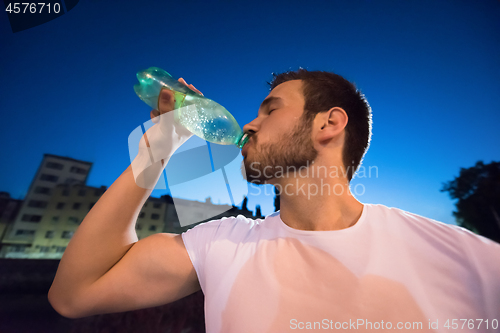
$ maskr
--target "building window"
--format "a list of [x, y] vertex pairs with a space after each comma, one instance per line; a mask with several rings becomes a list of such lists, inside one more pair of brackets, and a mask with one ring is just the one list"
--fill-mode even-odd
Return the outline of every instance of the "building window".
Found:
[[47, 202], [45, 201], [34, 200], [30, 200], [28, 203], [28, 207], [42, 208], [46, 208], [47, 204]]
[[25, 245], [12, 245], [11, 247], [11, 251], [14, 252], [24, 252], [26, 247]]
[[50, 194], [50, 191], [51, 189], [47, 187], [38, 186], [36, 187], [34, 192], [38, 194]]
[[45, 166], [48, 168], [59, 170], [62, 170], [64, 166], [62, 165], [64, 164], [53, 162], [47, 162]]
[[89, 204], [89, 209], [88, 207], [89, 210], [92, 209], [95, 204], [95, 202], [93, 202]]
[[84, 189], [80, 189], [78, 193], [79, 196], [85, 196], [86, 194], [86, 190]]
[[152, 215], [151, 213], [151, 219], [156, 220], [158, 220], [160, 216], [161, 215], [157, 214], [153, 213]]
[[145, 215], [145, 213], [144, 212], [140, 212], [139, 217], [139, 218], [143, 218]]
[[57, 202], [56, 209], [60, 210], [64, 208], [65, 204], [66, 203], [60, 202], [58, 204]]
[[73, 210], [77, 210], [80, 209], [81, 205], [81, 203], [74, 203], [72, 208]]
[[50, 248], [49, 246], [41, 246], [40, 248], [40, 252], [43, 253], [49, 252]]
[[87, 171], [85, 169], [74, 166], [70, 168], [70, 172], [80, 174], [86, 174]]
[[70, 178], [65, 179], [64, 184], [69, 185], [82, 185], [84, 182], [85, 181], [73, 178], [70, 177]]
[[154, 203], [153, 206], [153, 208], [161, 208], [161, 203]]
[[157, 227], [156, 225], [152, 225], [149, 227], [149, 231], [156, 231]]
[[72, 224], [79, 224], [79, 219], [76, 217], [68, 217], [68, 222]]
[[31, 236], [35, 234], [35, 230], [29, 230], [17, 229], [15, 235], [18, 236]]
[[41, 180], [52, 182], [57, 182], [58, 178], [58, 176], [46, 174], [41, 174], [40, 179]]
[[41, 215], [36, 215], [24, 214], [21, 219], [22, 221], [33, 222], [40, 222], [40, 221], [42, 217]]
[[142, 229], [142, 225], [140, 224], [136, 224], [136, 230], [141, 230]]
[[59, 246], [56, 248], [56, 252], [64, 252], [66, 248], [66, 247]]
[[52, 218], [52, 222], [55, 223], [57, 223], [59, 220], [59, 216], [53, 216]]
[[46, 238], [50, 239], [54, 237], [54, 231], [46, 231], [45, 238]]
[[74, 232], [72, 231], [63, 231], [62, 234], [61, 238], [66, 239], [71, 239], [72, 235], [73, 237]]
[[62, 196], [69, 196], [70, 192], [69, 189], [65, 188], [62, 192]]

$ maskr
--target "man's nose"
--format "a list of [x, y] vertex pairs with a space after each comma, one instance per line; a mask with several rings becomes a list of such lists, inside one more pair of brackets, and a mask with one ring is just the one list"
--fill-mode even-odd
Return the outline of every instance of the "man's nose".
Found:
[[253, 121], [243, 126], [243, 132], [248, 133], [251, 135], [255, 134], [259, 129], [258, 127], [257, 120], [258, 119], [254, 119]]

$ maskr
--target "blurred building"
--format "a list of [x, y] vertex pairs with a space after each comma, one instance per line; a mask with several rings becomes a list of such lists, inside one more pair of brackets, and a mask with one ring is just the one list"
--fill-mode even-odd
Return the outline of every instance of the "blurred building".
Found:
[[[198, 224], [212, 220], [221, 219], [219, 218], [241, 215], [252, 218], [262, 218], [262, 216], [253, 216], [253, 212], [247, 209], [246, 205], [247, 199], [244, 200], [241, 209], [235, 206], [226, 205], [216, 205], [212, 203], [210, 198], [208, 198], [203, 202], [175, 198], [175, 206], [173, 198], [169, 194], [161, 197], [167, 202], [167, 206], [164, 232], [177, 233], [181, 233], [189, 229]], [[200, 222], [182, 227], [179, 222], [175, 207], [176, 207], [185, 211], [189, 211], [192, 216], [189, 220], [201, 221]], [[220, 215], [220, 206], [223, 206], [224, 212]]]
[[139, 214], [136, 224], [136, 231], [138, 239], [142, 239], [151, 235], [155, 233], [164, 232], [165, 226], [165, 221], [167, 213], [168, 205], [164, 198], [159, 198], [149, 197], [143, 206]]
[[[92, 163], [54, 155], [45, 154], [41, 164], [32, 182], [24, 201], [11, 199], [8, 193], [0, 192], [0, 233], [1, 239], [0, 257], [9, 258], [56, 259], [61, 257], [71, 238], [85, 217], [106, 190], [106, 186], [96, 187], [85, 186], [85, 183]], [[221, 210], [219, 205], [214, 205], [209, 198], [202, 202], [175, 198], [175, 204], [173, 198], [167, 194], [159, 198], [149, 197], [143, 206], [137, 218], [136, 229], [138, 239], [142, 239], [152, 234], [161, 232], [180, 233], [196, 225], [181, 226], [174, 206], [179, 204], [184, 211], [189, 211], [195, 221], [203, 222], [227, 216], [243, 215], [247, 217], [254, 217], [252, 212], [246, 208], [246, 200], [241, 208], [226, 205], [222, 208], [227, 209], [223, 214], [214, 215]]]
[[14, 199], [10, 197], [9, 193], [5, 192], [0, 192], [0, 241], [4, 238], [7, 231], [11, 230], [23, 201], [21, 200]]
[[80, 184], [68, 185], [70, 184], [59, 184], [52, 190], [52, 194], [36, 230], [33, 241], [30, 247], [23, 252], [10, 252], [5, 256], [9, 258], [18, 258], [22, 257], [35, 258], [60, 258], [73, 234], [91, 208], [97, 201], [106, 189], [105, 187], [99, 188], [90, 187]]
[[1, 243], [0, 256], [4, 257], [6, 253], [17, 253], [21, 254], [26, 253], [33, 243], [35, 236], [52, 194], [53, 189], [60, 184], [85, 184], [87, 178], [91, 167], [92, 163], [49, 154], [44, 154], [43, 159], [33, 179], [23, 202], [13, 224], [9, 225], [6, 230]]

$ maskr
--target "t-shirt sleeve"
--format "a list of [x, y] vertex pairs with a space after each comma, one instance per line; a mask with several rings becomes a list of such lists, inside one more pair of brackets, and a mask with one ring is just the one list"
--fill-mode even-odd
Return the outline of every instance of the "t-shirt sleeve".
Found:
[[198, 277], [202, 289], [204, 289], [206, 256], [212, 244], [216, 241], [216, 237], [220, 228], [222, 227], [229, 218], [223, 217], [222, 219], [214, 220], [197, 225], [183, 233], [182, 232], [182, 237], [184, 244]]
[[224, 259], [224, 254], [233, 253], [241, 242], [248, 240], [251, 232], [260, 222], [260, 219], [254, 220], [241, 215], [234, 217], [224, 217], [218, 220], [214, 220], [200, 224], [182, 233], [182, 237], [184, 244], [198, 277], [199, 282], [203, 291], [205, 292], [205, 286], [207, 279], [207, 274], [213, 274], [213, 267], [207, 267], [207, 262], [213, 262], [214, 257], [218, 260], [232, 260], [233, 257]]

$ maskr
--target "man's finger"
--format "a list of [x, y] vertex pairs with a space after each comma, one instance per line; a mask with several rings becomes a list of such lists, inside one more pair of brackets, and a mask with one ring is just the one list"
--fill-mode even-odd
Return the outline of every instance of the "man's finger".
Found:
[[187, 83], [183, 78], [180, 78], [177, 80], [181, 83], [185, 85], [192, 90], [203, 96], [203, 93], [194, 87], [195, 86], [191, 84], [187, 84]]
[[160, 114], [164, 114], [165, 113], [173, 110], [175, 101], [173, 92], [171, 90], [167, 89], [162, 89], [160, 93], [160, 95], [158, 103]]
[[194, 87], [194, 85], [190, 84], [188, 87], [192, 90], [196, 92], [201, 95], [203, 95], [199, 90]]
[[160, 114], [161, 113], [157, 110], [151, 110], [150, 114], [151, 120], [152, 118], [153, 123], [158, 123], [159, 119], [160, 118], [157, 118]]

